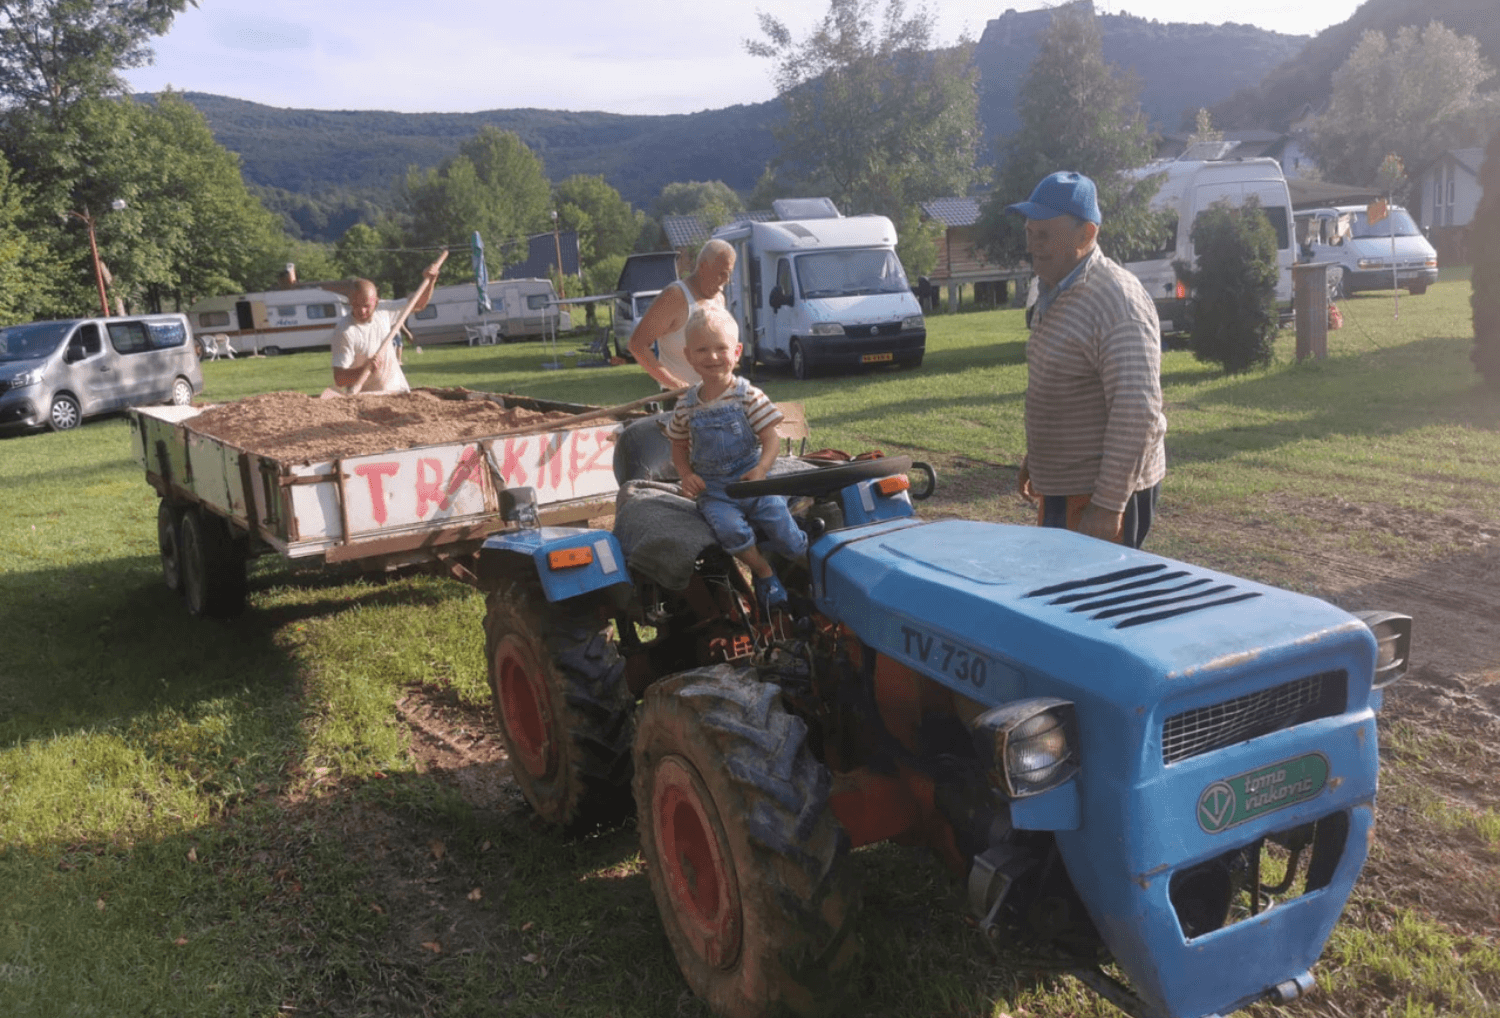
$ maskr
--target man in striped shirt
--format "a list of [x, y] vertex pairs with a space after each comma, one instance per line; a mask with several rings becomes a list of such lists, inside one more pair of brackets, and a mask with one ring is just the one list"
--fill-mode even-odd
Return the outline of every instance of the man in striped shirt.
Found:
[[1038, 504], [1038, 524], [1072, 529], [1100, 539], [1139, 547], [1149, 530], [1165, 468], [1164, 438], [1166, 427], [1160, 383], [1160, 332], [1153, 302], [1136, 277], [1098, 250], [1096, 240], [1101, 220], [1094, 182], [1077, 172], [1057, 172], [1040, 182], [1028, 200], [1006, 207], [1026, 218], [1027, 246], [1040, 287], [1027, 344], [1028, 379], [1025, 414], [1027, 449], [1017, 482], [1022, 495]]

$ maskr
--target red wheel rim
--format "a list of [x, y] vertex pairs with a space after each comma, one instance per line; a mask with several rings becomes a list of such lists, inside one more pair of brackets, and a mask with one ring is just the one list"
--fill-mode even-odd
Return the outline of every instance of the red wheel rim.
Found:
[[495, 664], [502, 720], [517, 762], [530, 774], [542, 779], [550, 776], [555, 766], [555, 744], [551, 736], [553, 719], [549, 693], [538, 665], [513, 637], [507, 637], [497, 651]]
[[741, 939], [741, 911], [736, 878], [709, 797], [692, 765], [679, 757], [667, 756], [657, 765], [653, 780], [651, 819], [664, 880], [680, 928], [699, 956], [712, 966], [725, 969], [737, 960]]

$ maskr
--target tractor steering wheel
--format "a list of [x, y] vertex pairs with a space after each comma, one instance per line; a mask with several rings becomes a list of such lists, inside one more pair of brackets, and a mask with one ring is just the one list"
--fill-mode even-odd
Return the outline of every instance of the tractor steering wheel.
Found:
[[855, 461], [818, 469], [774, 476], [757, 481], [738, 481], [727, 484], [725, 494], [732, 498], [748, 498], [774, 495], [819, 497], [830, 494], [858, 481], [895, 475], [907, 472], [912, 466], [912, 460], [907, 455]]

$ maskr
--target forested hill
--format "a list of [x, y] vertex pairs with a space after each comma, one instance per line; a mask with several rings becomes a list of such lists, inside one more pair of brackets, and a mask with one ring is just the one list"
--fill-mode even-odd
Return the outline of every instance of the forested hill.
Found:
[[[579, 173], [600, 174], [634, 205], [646, 208], [668, 182], [717, 179], [748, 193], [777, 149], [770, 130], [781, 114], [779, 101], [678, 115], [648, 116], [529, 109], [414, 114], [374, 111], [325, 111], [276, 108], [226, 97], [189, 92], [184, 97], [204, 113], [218, 142], [241, 156], [244, 176], [271, 208], [290, 218], [305, 237], [329, 240], [394, 200], [393, 186], [409, 167], [435, 167], [485, 124], [512, 131], [543, 158], [547, 174], [554, 182]], [[1176, 131], [1201, 106], [1210, 106], [1260, 78], [1298, 50], [1307, 40], [1239, 25], [1212, 26], [1158, 23], [1127, 15], [1098, 15], [1106, 60], [1139, 75], [1145, 110], [1161, 130]], [[1014, 95], [1035, 54], [1034, 41], [1050, 20], [1051, 11], [1009, 12], [990, 22], [974, 50], [981, 77], [981, 118], [991, 143], [1015, 128]]]
[[1423, 27], [1436, 20], [1457, 34], [1476, 37], [1482, 54], [1494, 65], [1500, 66], [1500, 14], [1494, 0], [1366, 0], [1347, 21], [1324, 30], [1293, 58], [1272, 70], [1258, 86], [1240, 92], [1212, 109], [1215, 125], [1225, 129], [1250, 128], [1286, 129], [1309, 105], [1317, 111], [1330, 97], [1333, 73], [1346, 61], [1366, 30], [1376, 30], [1389, 37], [1403, 26]]

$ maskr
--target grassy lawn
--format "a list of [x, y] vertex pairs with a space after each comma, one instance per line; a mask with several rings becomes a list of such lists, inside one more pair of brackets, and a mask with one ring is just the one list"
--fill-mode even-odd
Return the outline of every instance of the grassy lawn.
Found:
[[[0, 614], [9, 638], [0, 665], [0, 1016], [467, 1015], [703, 1016], [709, 1012], [685, 990], [658, 921], [631, 827], [572, 843], [537, 825], [493, 765], [464, 764], [497, 738], [488, 722], [480, 595], [451, 580], [420, 576], [377, 582], [343, 569], [253, 562], [249, 611], [231, 624], [191, 619], [161, 582], [155, 540], [156, 497], [129, 456], [127, 423], [115, 416], [66, 433], [0, 439]], [[1346, 327], [1330, 334], [1327, 360], [1293, 364], [1294, 336], [1283, 332], [1273, 367], [1228, 379], [1176, 349], [1164, 355], [1169, 471], [1151, 550], [1355, 603], [1379, 592], [1382, 607], [1405, 611], [1403, 589], [1442, 591], [1461, 568], [1492, 581], [1500, 566], [1500, 395], [1483, 390], [1470, 365], [1469, 283], [1460, 271], [1417, 298], [1370, 293], [1341, 302]], [[1490, 792], [1437, 802], [1428, 787], [1494, 782], [1495, 739], [1432, 715], [1391, 724], [1382, 811], [1394, 811], [1391, 830], [1430, 855], [1380, 854], [1317, 971], [1325, 991], [1290, 1010], [1307, 1015], [1494, 1015], [1500, 1006], [1500, 960], [1491, 905], [1500, 876], [1500, 825]], [[1013, 492], [1023, 446], [1024, 328], [1019, 310], [933, 317], [922, 369], [800, 381], [764, 369], [758, 379], [774, 399], [803, 402], [816, 446], [909, 453], [938, 467], [939, 491], [922, 512], [1025, 523], [1031, 513]], [[885, 845], [856, 853], [865, 889], [862, 1015], [1116, 1015], [1074, 982], [1011, 956], [994, 959], [963, 920], [958, 888], [926, 857]], [[531, 344], [407, 350], [410, 381], [608, 405], [647, 395], [655, 387], [636, 366], [546, 369], [550, 348]], [[330, 382], [326, 352], [204, 363], [209, 401], [287, 389], [318, 393]], [[1469, 672], [1500, 676], [1500, 648], [1467, 648]], [[1438, 875], [1425, 895], [1398, 871], [1410, 865]], [[412, 718], [443, 719], [420, 753]], [[1329, 562], [1354, 570], [1356, 583], [1334, 584]]]

